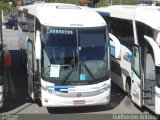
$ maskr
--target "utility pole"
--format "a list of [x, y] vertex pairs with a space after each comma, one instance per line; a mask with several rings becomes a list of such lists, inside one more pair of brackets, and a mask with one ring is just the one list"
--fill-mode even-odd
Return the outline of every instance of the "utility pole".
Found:
[[4, 19], [3, 10], [1, 10], [1, 18], [2, 24], [4, 21]]
[[12, 6], [12, 2], [9, 2], [10, 8], [10, 18], [11, 16], [12, 7], [10, 6]]

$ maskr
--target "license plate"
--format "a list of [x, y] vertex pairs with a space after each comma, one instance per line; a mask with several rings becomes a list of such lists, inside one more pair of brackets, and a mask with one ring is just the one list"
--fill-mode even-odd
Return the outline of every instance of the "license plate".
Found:
[[74, 100], [73, 103], [75, 105], [81, 105], [85, 104], [85, 100]]

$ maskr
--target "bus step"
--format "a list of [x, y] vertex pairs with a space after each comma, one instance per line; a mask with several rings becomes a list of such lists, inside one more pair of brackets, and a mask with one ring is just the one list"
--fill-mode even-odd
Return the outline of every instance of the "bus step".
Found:
[[152, 97], [144, 96], [143, 95], [143, 99], [150, 99]]
[[143, 90], [143, 92], [149, 93], [151, 91], [149, 90]]
[[42, 91], [39, 89], [37, 89], [36, 92], [40, 93]]
[[40, 82], [36, 82], [35, 81], [36, 85], [41, 85], [41, 83]]

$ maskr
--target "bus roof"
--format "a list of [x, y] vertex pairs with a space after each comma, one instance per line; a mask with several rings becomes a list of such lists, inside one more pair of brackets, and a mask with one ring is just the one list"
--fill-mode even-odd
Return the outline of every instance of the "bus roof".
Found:
[[36, 4], [24, 6], [21, 6], [19, 10], [22, 11], [26, 12], [36, 17], [37, 17], [41, 24], [50, 26], [59, 27], [90, 27], [105, 26], [106, 24], [106, 23], [99, 14], [87, 7], [74, 5], [72, 4], [53, 3], [52, 3], [36, 3]]
[[160, 21], [159, 23], [160, 17], [160, 6], [142, 6], [126, 5], [113, 5], [113, 6], [98, 8], [94, 9], [102, 15], [104, 16], [108, 16], [117, 18], [129, 20], [133, 20], [141, 22], [148, 25], [149, 26], [155, 29], [156, 29], [160, 30]]

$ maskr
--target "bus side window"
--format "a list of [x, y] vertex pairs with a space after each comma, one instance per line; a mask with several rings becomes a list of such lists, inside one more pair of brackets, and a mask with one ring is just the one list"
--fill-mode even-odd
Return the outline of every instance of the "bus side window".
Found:
[[44, 60], [44, 66], [47, 67], [51, 64], [45, 50], [43, 48], [43, 54], [44, 58], [43, 56]]
[[131, 21], [124, 20], [120, 19], [115, 19], [111, 21], [113, 21], [112, 25], [111, 23], [110, 32], [113, 34], [119, 39], [120, 43], [126, 47], [131, 51], [132, 51], [134, 39], [133, 30], [133, 26]]
[[82, 60], [86, 61], [91, 60], [99, 60], [104, 59], [104, 55], [103, 51], [104, 53], [104, 48], [100, 46], [95, 46], [97, 47], [83, 47], [80, 53], [80, 57], [81, 55]]

